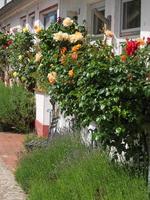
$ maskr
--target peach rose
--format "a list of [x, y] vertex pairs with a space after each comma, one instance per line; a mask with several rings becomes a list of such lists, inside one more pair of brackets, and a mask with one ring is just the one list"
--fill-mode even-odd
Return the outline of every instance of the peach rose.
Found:
[[137, 39], [136, 40], [139, 46], [144, 46], [145, 44], [145, 43], [144, 39], [139, 38]]
[[73, 20], [70, 20], [72, 19], [68, 17], [63, 20], [63, 25], [64, 27], [68, 27], [72, 25], [73, 24]]
[[69, 70], [68, 74], [70, 78], [73, 78], [74, 76], [74, 70], [72, 69], [70, 70]]
[[69, 39], [69, 35], [66, 33], [61, 32], [63, 31], [59, 31], [59, 32], [54, 34], [53, 37], [53, 38], [56, 42], [60, 41], [64, 41], [62, 40], [67, 41]]
[[56, 83], [57, 73], [56, 72], [52, 72], [48, 74], [48, 79], [50, 84], [53, 85]]
[[108, 30], [107, 30], [103, 33], [107, 36], [105, 37], [113, 37], [114, 35], [112, 31]]
[[35, 33], [37, 33], [37, 34], [41, 32], [42, 28], [38, 25], [35, 25], [34, 28]]
[[42, 57], [42, 56], [41, 52], [37, 52], [39, 53], [36, 53], [35, 58], [35, 62], [40, 62]]
[[78, 32], [75, 32], [75, 34], [70, 35], [69, 39], [71, 43], [75, 43], [79, 41], [82, 41], [84, 37], [83, 37], [82, 33]]
[[61, 64], [64, 65], [66, 62], [66, 55], [62, 55], [60, 59]]
[[79, 44], [72, 47], [72, 52], [76, 52], [77, 51], [81, 48], [81, 44]]

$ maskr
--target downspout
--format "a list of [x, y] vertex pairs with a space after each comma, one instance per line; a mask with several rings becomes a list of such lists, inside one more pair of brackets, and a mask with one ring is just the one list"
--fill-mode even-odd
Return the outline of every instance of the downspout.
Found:
[[62, 17], [61, 8], [62, 3], [61, 0], [59, 0], [58, 3], [58, 17]]

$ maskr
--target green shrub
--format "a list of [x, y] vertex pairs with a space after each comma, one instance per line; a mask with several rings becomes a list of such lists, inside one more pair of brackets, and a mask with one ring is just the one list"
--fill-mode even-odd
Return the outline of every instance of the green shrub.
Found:
[[32, 200], [92, 200], [128, 200], [126, 199], [135, 200], [148, 200], [148, 198], [144, 181], [141, 179], [130, 175], [125, 171], [121, 168], [115, 165], [111, 164], [105, 155], [100, 150], [90, 151], [80, 144], [76, 138], [66, 136], [62, 138], [58, 139], [58, 138], [46, 149], [35, 151], [31, 153], [26, 155], [21, 162], [19, 167], [16, 173], [16, 177], [18, 181], [29, 195], [27, 199]]
[[21, 87], [15, 86], [11, 87], [13, 88], [5, 87], [3, 83], [0, 83], [0, 121], [1, 127], [5, 129], [5, 128], [9, 130], [9, 129], [13, 129], [16, 131], [21, 132], [25, 132], [29, 131], [33, 122], [34, 118], [34, 98], [32, 94], [28, 92], [23, 88]]

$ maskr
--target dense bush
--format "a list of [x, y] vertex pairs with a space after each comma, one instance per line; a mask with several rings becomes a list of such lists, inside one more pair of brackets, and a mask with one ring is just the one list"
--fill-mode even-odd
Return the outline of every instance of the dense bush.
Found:
[[35, 62], [34, 35], [26, 28], [25, 27], [22, 31], [18, 32], [14, 35], [12, 37], [13, 39], [12, 44], [9, 49], [10, 52], [9, 55], [8, 61], [11, 67], [11, 70], [13, 70], [13, 78], [18, 78], [20, 81], [24, 86], [26, 88], [32, 92], [35, 87], [35, 79], [34, 75], [35, 71], [36, 70], [34, 60]]
[[40, 76], [39, 80], [46, 85], [46, 88], [53, 99], [58, 102], [62, 111], [67, 115], [74, 115], [76, 119], [77, 125], [81, 127], [89, 125], [93, 121], [96, 123], [98, 130], [95, 138], [100, 140], [106, 147], [116, 147], [114, 154], [114, 159], [123, 152], [126, 160], [133, 160], [133, 166], [138, 169], [147, 169], [148, 163], [148, 135], [145, 131], [145, 126], [150, 123], [149, 117], [150, 115], [150, 74], [149, 55], [150, 39], [145, 40], [141, 39], [134, 40], [127, 40], [124, 45], [122, 55], [114, 55], [114, 45], [108, 45], [108, 40], [112, 40], [113, 35], [110, 31], [106, 31], [104, 40], [95, 42], [94, 44], [87, 44], [84, 29], [79, 27], [69, 19], [63, 21], [52, 25], [48, 29], [41, 31], [39, 35], [41, 52], [42, 56], [38, 70]]
[[[115, 55], [114, 45], [108, 45], [109, 41], [112, 41], [113, 34], [109, 31], [105, 31], [105, 38], [90, 45], [87, 41], [85, 28], [77, 24], [69, 18], [62, 20], [59, 18], [57, 23], [51, 24], [47, 30], [43, 30], [36, 25], [36, 37], [28, 31], [27, 27], [12, 37], [14, 41], [4, 40], [8, 37], [2, 37], [2, 42], [7, 45], [1, 45], [6, 50], [10, 50], [9, 61], [14, 71], [14, 75], [18, 77], [24, 84], [26, 88], [33, 90], [36, 81], [38, 89], [43, 90], [50, 94], [52, 99], [58, 103], [62, 112], [66, 115], [71, 115], [75, 117], [78, 127], [85, 127], [94, 121], [97, 126], [97, 132], [94, 137], [100, 140], [103, 145], [115, 149], [114, 154], [114, 159], [118, 158], [118, 155], [124, 152], [124, 157], [127, 161], [132, 160], [133, 166], [139, 170], [148, 169], [148, 156], [150, 158], [148, 134], [150, 121], [149, 119], [150, 113], [150, 59], [149, 55], [150, 49], [150, 38], [133, 40], [127, 40], [124, 45], [122, 55]], [[36, 49], [34, 44], [36, 38]], [[8, 43], [12, 43], [10, 46]]]
[[5, 87], [3, 83], [0, 83], [0, 122], [1, 128], [4, 128], [5, 130], [14, 129], [15, 131], [22, 132], [28, 132], [33, 124], [35, 110], [34, 103], [34, 98], [32, 94], [28, 92], [23, 88], [21, 87], [15, 86], [11, 87], [13, 88]]
[[9, 76], [9, 72], [10, 68], [9, 60], [8, 58], [10, 54], [10, 48], [9, 48], [12, 44], [12, 40], [13, 42], [11, 35], [5, 34], [1, 32], [0, 33], [0, 75], [1, 79], [5, 79], [4, 78], [8, 80], [9, 77], [4, 77], [4, 73], [5, 75], [7, 72], [7, 76]]
[[130, 175], [125, 171], [119, 167], [110, 163], [106, 156], [101, 151], [97, 150], [93, 152], [90, 151], [80, 144], [77, 138], [71, 137], [67, 137], [58, 138], [52, 142], [48, 148], [42, 150], [38, 150], [26, 155], [22, 160], [18, 169], [16, 173], [16, 177], [18, 181], [29, 195], [28, 200], [64, 200], [68, 199], [73, 200], [89, 200], [93, 199], [98, 200], [129, 200], [148, 200], [148, 198], [145, 185], [143, 180]]

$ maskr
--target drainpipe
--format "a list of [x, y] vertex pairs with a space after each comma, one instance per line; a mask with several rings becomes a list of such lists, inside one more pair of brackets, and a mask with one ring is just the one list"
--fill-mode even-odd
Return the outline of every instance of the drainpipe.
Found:
[[62, 4], [61, 0], [59, 0], [58, 3], [58, 14], [57, 12], [58, 16], [58, 17], [62, 17], [62, 10], [61, 6]]

